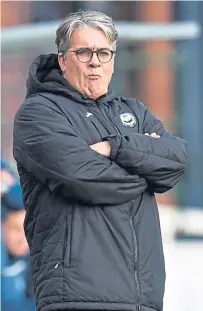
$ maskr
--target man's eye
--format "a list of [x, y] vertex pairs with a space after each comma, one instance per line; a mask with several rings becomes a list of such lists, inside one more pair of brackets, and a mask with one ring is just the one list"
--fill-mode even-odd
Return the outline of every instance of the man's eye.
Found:
[[88, 50], [78, 50], [77, 54], [78, 53], [80, 55], [89, 55], [90, 51]]
[[108, 51], [102, 50], [98, 52], [102, 55], [109, 55], [111, 53]]

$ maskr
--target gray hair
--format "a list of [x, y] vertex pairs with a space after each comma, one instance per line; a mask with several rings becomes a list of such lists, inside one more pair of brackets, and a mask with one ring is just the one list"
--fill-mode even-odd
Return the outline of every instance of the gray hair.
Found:
[[74, 31], [80, 29], [84, 27], [91, 27], [103, 31], [109, 40], [110, 44], [112, 44], [113, 49], [116, 50], [116, 46], [118, 34], [113, 23], [112, 18], [108, 16], [103, 13], [94, 11], [81, 11], [81, 10], [75, 13], [71, 13], [65, 20], [58, 28], [56, 32], [56, 38], [55, 42], [58, 48], [58, 52], [63, 54], [67, 51], [70, 46], [71, 36]]

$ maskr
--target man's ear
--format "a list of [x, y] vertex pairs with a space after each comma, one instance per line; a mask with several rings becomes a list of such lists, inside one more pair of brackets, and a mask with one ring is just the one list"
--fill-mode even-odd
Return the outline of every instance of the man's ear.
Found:
[[59, 53], [58, 56], [58, 62], [62, 72], [65, 73], [66, 69], [65, 63], [65, 59], [62, 53]]

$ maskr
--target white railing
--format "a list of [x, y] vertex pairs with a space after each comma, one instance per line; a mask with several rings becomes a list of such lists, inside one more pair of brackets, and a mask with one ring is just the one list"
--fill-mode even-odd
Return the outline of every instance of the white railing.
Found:
[[[201, 32], [201, 27], [197, 22], [193, 21], [188, 21], [186, 22], [160, 23], [146, 23], [124, 22], [116, 22], [115, 25], [117, 29], [119, 34], [119, 38], [121, 42], [140, 42], [154, 40], [186, 40], [195, 39], [199, 37]], [[22, 45], [24, 49], [31, 49], [36, 47], [36, 45], [44, 44], [48, 44], [54, 51], [55, 49], [54, 45], [55, 33], [57, 28], [61, 21], [53, 21], [55, 22], [50, 22], [34, 24], [29, 24], [21, 26], [10, 28], [3, 28], [1, 32], [1, 44], [2, 54], [22, 50]]]

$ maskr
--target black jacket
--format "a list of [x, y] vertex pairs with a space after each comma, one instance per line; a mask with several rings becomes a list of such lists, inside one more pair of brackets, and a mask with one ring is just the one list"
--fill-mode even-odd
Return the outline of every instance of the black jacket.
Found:
[[[159, 218], [154, 192], [165, 192], [176, 184], [186, 169], [186, 153], [183, 141], [167, 132], [162, 125], [143, 104], [135, 99], [120, 98], [110, 91], [96, 101], [89, 99], [75, 91], [62, 76], [59, 69], [56, 55], [41, 55], [31, 66], [27, 86], [27, 97], [15, 116], [14, 129], [14, 156], [17, 162], [26, 210], [25, 231], [31, 252], [33, 283], [38, 311], [62, 310], [71, 308], [82, 309], [127, 310], [158, 311], [162, 310], [165, 279], [165, 272]], [[110, 159], [92, 150], [89, 145], [108, 139], [112, 149]], [[162, 137], [158, 139], [142, 134], [155, 132]]]

